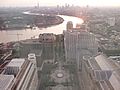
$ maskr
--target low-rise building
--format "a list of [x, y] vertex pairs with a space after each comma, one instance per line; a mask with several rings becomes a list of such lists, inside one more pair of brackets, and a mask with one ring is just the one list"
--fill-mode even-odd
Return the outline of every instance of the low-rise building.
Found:
[[11, 90], [13, 84], [14, 76], [15, 75], [2, 75], [1, 73], [0, 78], [0, 90]]
[[[3, 72], [0, 76], [0, 90], [36, 90], [38, 82], [37, 72], [36, 61], [35, 54], [29, 54], [28, 57], [28, 59], [20, 58], [16, 58], [11, 60], [11, 61], [5, 68]], [[6, 83], [3, 83], [4, 82]]]
[[102, 54], [100, 54], [94, 57], [87, 56], [83, 56], [82, 69], [82, 74], [81, 78], [84, 80], [82, 80], [85, 86], [84, 87], [82, 90], [119, 90], [120, 88], [120, 74], [119, 69], [120, 71], [120, 66], [117, 65], [113, 60], [109, 59], [104, 55]]
[[103, 53], [107, 54], [108, 56], [119, 55], [120, 55], [120, 45], [117, 45], [117, 41], [116, 43], [112, 42], [114, 43], [104, 44], [106, 45], [101, 45], [101, 49]]

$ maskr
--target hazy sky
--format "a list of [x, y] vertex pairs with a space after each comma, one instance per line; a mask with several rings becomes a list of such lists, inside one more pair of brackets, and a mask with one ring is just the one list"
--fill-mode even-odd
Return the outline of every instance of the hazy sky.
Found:
[[85, 6], [87, 5], [92, 6], [120, 6], [120, 0], [0, 0], [0, 6], [33, 6], [37, 5], [37, 2], [39, 2], [40, 6], [52, 6], [61, 5], [65, 5], [65, 3], [67, 3], [71, 5], [74, 4], [74, 5]]

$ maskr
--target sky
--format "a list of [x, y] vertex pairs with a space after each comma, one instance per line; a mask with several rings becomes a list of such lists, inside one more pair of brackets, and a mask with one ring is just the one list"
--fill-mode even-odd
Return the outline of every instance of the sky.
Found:
[[120, 6], [120, 0], [0, 0], [0, 6], [4, 7], [5, 6], [11, 7], [12, 5], [13, 7], [20, 6], [33, 6], [37, 5], [38, 1], [39, 3], [39, 5], [42, 6], [54, 6], [61, 5], [65, 5], [65, 3], [72, 5], [73, 3], [73, 5], [84, 6], [88, 5], [91, 6]]

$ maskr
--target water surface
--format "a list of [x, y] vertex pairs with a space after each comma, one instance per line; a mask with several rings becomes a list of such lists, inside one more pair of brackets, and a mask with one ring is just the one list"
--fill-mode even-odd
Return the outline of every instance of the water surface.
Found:
[[5, 31], [7, 30], [3, 31], [0, 31], [0, 42], [4, 42], [5, 44], [5, 42], [16, 41], [21, 40], [30, 39], [30, 38], [35, 36], [35, 37], [39, 35], [41, 33], [47, 33], [62, 34], [64, 29], [65, 31], [66, 29], [66, 25], [68, 21], [72, 21], [73, 23], [74, 28], [78, 22], [79, 24], [83, 23], [83, 20], [79, 18], [71, 16], [59, 15], [60, 16], [64, 19], [64, 22], [61, 24], [53, 26], [46, 28], [41, 28], [31, 29], [33, 30], [29, 29], [17, 30], [9, 30]]

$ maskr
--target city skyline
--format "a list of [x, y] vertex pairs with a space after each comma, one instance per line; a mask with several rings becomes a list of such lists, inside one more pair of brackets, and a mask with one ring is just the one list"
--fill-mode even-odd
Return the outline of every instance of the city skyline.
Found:
[[116, 7], [120, 6], [120, 1], [118, 0], [69, 0], [69, 2], [66, 0], [4, 0], [0, 1], [0, 6], [3, 7], [23, 7], [32, 6], [36, 6], [38, 2], [40, 6], [52, 6], [61, 5], [65, 5], [66, 3], [71, 5], [84, 6], [88, 5], [91, 6], [101, 6], [99, 7], [104, 6], [118, 6]]

